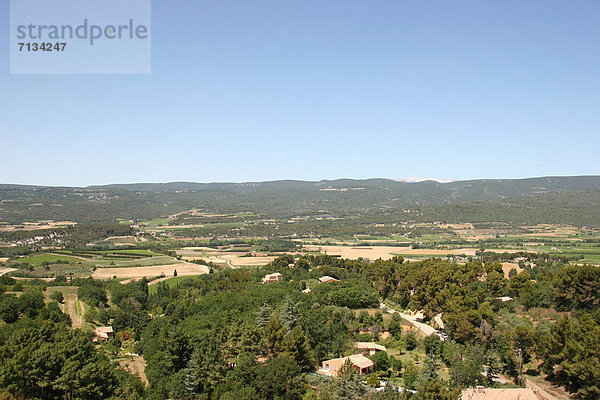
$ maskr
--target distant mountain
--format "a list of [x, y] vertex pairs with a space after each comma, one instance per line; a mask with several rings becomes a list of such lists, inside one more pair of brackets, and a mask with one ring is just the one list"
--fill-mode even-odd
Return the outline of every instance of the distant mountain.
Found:
[[[573, 200], [585, 199], [580, 214], [585, 214], [585, 207], [594, 207], [600, 203], [600, 176], [577, 176], [573, 177], [549, 177], [522, 179], [486, 179], [443, 183], [431, 181], [411, 183], [387, 179], [302, 181], [288, 180], [264, 182], [224, 183], [204, 183], [184, 182], [119, 184], [79, 188], [12, 185], [0, 185], [0, 221], [13, 222], [33, 221], [42, 219], [71, 220], [80, 222], [111, 221], [118, 219], [146, 219], [169, 215], [196, 207], [213, 212], [230, 212], [249, 211], [269, 217], [285, 217], [318, 213], [330, 213], [343, 216], [373, 213], [405, 216], [405, 210], [420, 210], [424, 217], [451, 219], [451, 215], [460, 216], [464, 222], [474, 217], [501, 220], [516, 220], [523, 210], [531, 209], [534, 214], [544, 213], [537, 208], [544, 203], [546, 210], [560, 210], [562, 206], [569, 207]], [[572, 223], [572, 215], [564, 223]], [[469, 210], [473, 210], [473, 216], [469, 218]]]

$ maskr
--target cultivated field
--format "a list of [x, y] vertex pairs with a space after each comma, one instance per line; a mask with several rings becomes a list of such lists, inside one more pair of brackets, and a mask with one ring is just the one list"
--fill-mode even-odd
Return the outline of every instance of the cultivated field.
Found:
[[158, 276], [162, 274], [166, 276], [172, 276], [176, 270], [178, 276], [187, 276], [205, 274], [209, 272], [209, 270], [207, 266], [183, 262], [185, 263], [181, 263], [142, 267], [118, 268], [98, 268], [92, 275], [93, 278], [98, 279], [110, 279], [116, 276], [116, 278], [133, 278], [140, 279], [143, 277], [150, 278]]

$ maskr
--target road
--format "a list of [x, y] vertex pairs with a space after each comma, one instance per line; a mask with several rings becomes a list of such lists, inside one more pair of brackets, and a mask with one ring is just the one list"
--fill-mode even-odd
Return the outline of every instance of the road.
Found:
[[10, 268], [1, 268], [0, 271], [0, 276], [1, 276], [9, 272], [15, 271], [18, 269]]
[[397, 313], [403, 318], [410, 322], [410, 323], [416, 327], [427, 336], [435, 333], [436, 329], [431, 326], [426, 324], [422, 322], [422, 316], [415, 316], [408, 314], [403, 313], [392, 308], [388, 306], [383, 303], [380, 303], [380, 307], [386, 311], [391, 314]]
[[[432, 327], [420, 321], [421, 317], [402, 313], [380, 302], [380, 308], [381, 308], [391, 314], [397, 313], [416, 327], [427, 336], [433, 334], [436, 330]], [[539, 385], [526, 378], [526, 386], [531, 389], [539, 396], [540, 396], [546, 400], [563, 400], [568, 399], [568, 396], [564, 397], [558, 397], [545, 390]], [[497, 381], [501, 383], [513, 383], [510, 379], [501, 375], [498, 377]]]

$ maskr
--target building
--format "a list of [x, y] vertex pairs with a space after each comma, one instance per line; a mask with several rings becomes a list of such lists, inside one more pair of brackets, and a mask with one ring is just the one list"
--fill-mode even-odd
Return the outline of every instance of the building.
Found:
[[332, 282], [334, 282], [338, 280], [334, 278], [329, 276], [323, 276], [317, 280], [319, 280], [319, 283]]
[[265, 284], [266, 284], [283, 280], [282, 279], [282, 274], [278, 273], [274, 273], [270, 274], [264, 275], [266, 276], [262, 278], [262, 283]]
[[378, 351], [386, 351], [386, 347], [382, 345], [379, 345], [373, 342], [355, 342], [354, 344], [354, 348], [360, 350], [363, 355], [372, 355], [376, 353]]
[[361, 354], [357, 354], [346, 357], [344, 357], [328, 360], [323, 362], [321, 369], [318, 370], [317, 373], [328, 376], [338, 376], [338, 371], [346, 362], [348, 359], [352, 363], [353, 367], [359, 375], [366, 375], [374, 371], [374, 363], [368, 358]]
[[100, 342], [101, 341], [106, 341], [110, 339], [114, 338], [114, 332], [112, 327], [110, 326], [106, 326], [104, 327], [95, 327], [94, 332], [95, 336], [94, 341]]
[[466, 389], [462, 391], [462, 400], [540, 400], [531, 389], [527, 388], [486, 388], [479, 386], [478, 387]]

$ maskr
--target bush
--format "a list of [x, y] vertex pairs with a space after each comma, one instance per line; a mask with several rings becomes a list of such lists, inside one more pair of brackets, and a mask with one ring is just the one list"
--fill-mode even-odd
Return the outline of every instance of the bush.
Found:
[[410, 351], [416, 349], [418, 345], [418, 340], [414, 332], [410, 331], [406, 334], [405, 339], [406, 349]]
[[106, 304], [107, 298], [105, 290], [92, 282], [87, 282], [78, 288], [78, 295], [81, 300], [90, 305], [95, 307]]
[[63, 303], [64, 299], [63, 293], [59, 291], [57, 291], [53, 293], [52, 294], [50, 297], [51, 299], [56, 301], [59, 303]]

